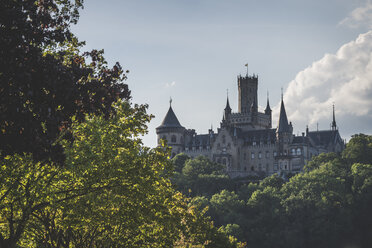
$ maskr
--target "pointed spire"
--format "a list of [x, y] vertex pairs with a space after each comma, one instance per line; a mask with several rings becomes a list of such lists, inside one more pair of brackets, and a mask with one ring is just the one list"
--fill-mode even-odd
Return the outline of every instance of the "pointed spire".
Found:
[[227, 103], [226, 101], [225, 113], [227, 111], [231, 113], [231, 108], [229, 103], [228, 90], [227, 88]]
[[332, 129], [334, 132], [337, 128], [335, 117], [335, 106], [333, 103], [333, 118], [332, 125]]
[[265, 110], [265, 114], [268, 115], [270, 115], [272, 111], [271, 110], [269, 102], [269, 93], [267, 90], [267, 105]]
[[278, 125], [277, 132], [290, 132], [290, 126], [289, 126], [287, 117], [284, 105], [283, 97], [283, 93], [281, 103], [280, 113]]

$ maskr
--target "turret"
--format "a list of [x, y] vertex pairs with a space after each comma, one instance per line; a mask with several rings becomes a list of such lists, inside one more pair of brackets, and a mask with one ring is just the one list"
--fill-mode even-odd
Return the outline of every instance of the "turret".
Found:
[[282, 94], [282, 96], [281, 105], [279, 118], [278, 125], [276, 132], [278, 148], [279, 152], [280, 155], [284, 155], [288, 154], [288, 146], [292, 140], [293, 136], [292, 135], [293, 130], [292, 123], [288, 123], [288, 121], [284, 105], [283, 96]]
[[227, 100], [225, 109], [224, 110], [224, 119], [227, 120], [228, 120], [231, 114], [232, 109], [231, 108], [229, 103], [229, 99], [227, 95]]
[[266, 115], [270, 115], [271, 117], [272, 112], [271, 107], [270, 109], [269, 98], [269, 93], [267, 93], [267, 105], [265, 109], [265, 113]]
[[267, 91], [267, 105], [265, 109], [265, 116], [266, 114], [269, 118], [269, 123], [268, 128], [271, 128], [272, 126], [272, 111], [270, 107], [269, 100], [269, 94]]
[[162, 145], [161, 144], [161, 139], [165, 140], [167, 143], [172, 149], [172, 157], [181, 152], [184, 150], [184, 140], [185, 128], [181, 125], [176, 116], [171, 106], [172, 100], [170, 100], [170, 106], [168, 111], [160, 126], [156, 128], [156, 132], [158, 137], [158, 146]]

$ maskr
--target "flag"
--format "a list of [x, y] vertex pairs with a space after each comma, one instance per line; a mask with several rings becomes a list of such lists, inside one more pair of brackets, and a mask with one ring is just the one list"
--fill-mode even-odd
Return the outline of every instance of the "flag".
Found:
[[244, 65], [248, 67], [248, 62], [247, 64]]

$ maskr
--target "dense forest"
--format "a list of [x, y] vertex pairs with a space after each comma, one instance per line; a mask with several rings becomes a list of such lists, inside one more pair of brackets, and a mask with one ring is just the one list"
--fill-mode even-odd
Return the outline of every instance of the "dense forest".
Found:
[[24, 1], [2, 0], [0, 6], [0, 247], [232, 247], [368, 247], [371, 243], [371, 217], [369, 210], [372, 202], [372, 137], [360, 134], [353, 137], [342, 154], [327, 154], [317, 157], [306, 166], [304, 173], [294, 176], [287, 181], [275, 175], [264, 179], [258, 178], [229, 179], [222, 166], [200, 156], [193, 160], [182, 154], [170, 160], [170, 148], [165, 145], [151, 149], [143, 145], [141, 136], [147, 133], [147, 126], [152, 116], [146, 113], [147, 105], [136, 105], [131, 102], [131, 93], [125, 81], [129, 72], [118, 63], [110, 68], [105, 60], [103, 50], [83, 51], [85, 45], [69, 30], [78, 20], [83, 0], [42, 0]]
[[241, 241], [246, 242], [249, 247], [372, 247], [372, 216], [370, 212], [372, 204], [372, 136], [359, 134], [352, 137], [342, 154], [329, 153], [317, 156], [305, 166], [304, 172], [285, 180], [275, 174], [262, 180], [252, 178], [242, 179], [230, 179], [224, 173], [223, 167], [201, 156], [191, 160], [186, 154], [180, 154], [171, 159], [176, 170], [172, 180], [179, 190], [192, 198], [191, 204], [196, 205], [210, 216], [220, 230], [236, 237]]

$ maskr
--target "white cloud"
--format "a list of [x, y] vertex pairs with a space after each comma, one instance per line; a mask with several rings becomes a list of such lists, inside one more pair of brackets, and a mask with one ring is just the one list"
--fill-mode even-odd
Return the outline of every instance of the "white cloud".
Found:
[[[328, 128], [332, 117], [332, 104], [335, 103], [336, 107], [336, 120], [341, 127], [340, 131], [348, 135], [359, 132], [372, 132], [372, 31], [362, 34], [355, 40], [344, 45], [334, 54], [327, 54], [321, 59], [297, 74], [294, 80], [290, 82], [288, 87], [284, 95], [284, 99], [288, 117], [293, 123], [296, 130], [303, 130], [308, 123], [313, 129], [319, 121], [319, 127], [323, 129]], [[277, 105], [274, 109], [277, 117], [279, 108]]]
[[177, 84], [176, 83], [175, 81], [170, 82], [172, 83], [167, 83], [165, 84], [165, 88], [173, 87]]
[[359, 7], [353, 10], [349, 15], [349, 16], [342, 20], [339, 24], [348, 26], [352, 28], [356, 28], [361, 26], [365, 26], [368, 28], [372, 28], [372, 4], [371, 0], [368, 0], [363, 7]]

